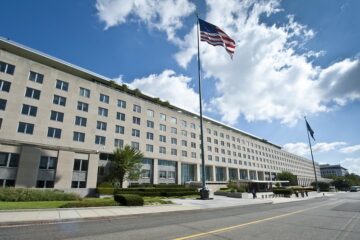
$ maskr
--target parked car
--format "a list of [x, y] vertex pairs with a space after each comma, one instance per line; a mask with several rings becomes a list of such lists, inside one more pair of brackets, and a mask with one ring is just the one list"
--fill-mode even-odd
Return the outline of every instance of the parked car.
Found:
[[351, 192], [356, 192], [360, 191], [360, 186], [351, 186], [350, 191]]

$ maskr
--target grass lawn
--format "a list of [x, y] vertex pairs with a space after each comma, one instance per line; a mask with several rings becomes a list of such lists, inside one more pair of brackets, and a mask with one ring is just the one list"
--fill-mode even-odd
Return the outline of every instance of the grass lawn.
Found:
[[163, 197], [143, 197], [144, 201], [144, 205], [157, 205], [168, 204], [172, 204], [173, 202]]

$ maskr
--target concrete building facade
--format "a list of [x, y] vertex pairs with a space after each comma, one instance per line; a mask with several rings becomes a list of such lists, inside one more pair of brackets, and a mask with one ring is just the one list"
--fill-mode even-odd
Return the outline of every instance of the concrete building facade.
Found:
[[[137, 90], [131, 90], [124, 86], [117, 85], [110, 79], [13, 42], [1, 38], [0, 43], [0, 186], [51, 188], [84, 191], [95, 188], [97, 184], [106, 174], [109, 156], [116, 147], [122, 147], [127, 144], [144, 152], [143, 171], [139, 182], [148, 183], [175, 183], [180, 184], [190, 181], [201, 181], [200, 131], [198, 115], [146, 95]], [[206, 179], [209, 184], [221, 184], [229, 180], [246, 179], [264, 181], [270, 181], [275, 179], [276, 174], [284, 170], [289, 171], [298, 176], [299, 185], [308, 186], [314, 179], [312, 162], [302, 157], [286, 152], [276, 145], [265, 140], [205, 117], [204, 122], [204, 140], [206, 167]], [[316, 169], [320, 173], [317, 164]]]
[[322, 165], [319, 165], [321, 174], [322, 179], [323, 178], [330, 178], [336, 176], [346, 176], [344, 175], [348, 174], [348, 170], [340, 165], [320, 164]]

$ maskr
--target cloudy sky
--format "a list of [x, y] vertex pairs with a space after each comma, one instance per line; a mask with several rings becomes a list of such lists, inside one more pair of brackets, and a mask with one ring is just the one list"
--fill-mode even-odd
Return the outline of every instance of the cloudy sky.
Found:
[[360, 24], [360, 0], [315, 0], [311, 1], [273, 0], [205, 0], [201, 1], [179, 0], [119, 0], [75, 1], [71, 0], [55, 1], [38, 0], [30, 1], [13, 0], [2, 3], [0, 18], [2, 24], [0, 35], [116, 80], [194, 112], [198, 111], [197, 65], [196, 12], [203, 19], [220, 27], [237, 42], [236, 51], [232, 61], [224, 48], [201, 43], [200, 48], [202, 66], [205, 115], [266, 139], [290, 151], [310, 158], [303, 115], [307, 116], [309, 122], [315, 132], [314, 153], [315, 160], [321, 163], [339, 164], [360, 175]]

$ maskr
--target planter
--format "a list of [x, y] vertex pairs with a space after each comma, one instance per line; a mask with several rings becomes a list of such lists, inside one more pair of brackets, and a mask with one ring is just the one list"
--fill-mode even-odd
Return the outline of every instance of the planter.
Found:
[[242, 198], [242, 194], [244, 193], [238, 192], [228, 192], [227, 195], [227, 197], [236, 198]]
[[215, 190], [214, 195], [223, 196], [227, 196], [228, 192], [222, 191], [216, 191]]

